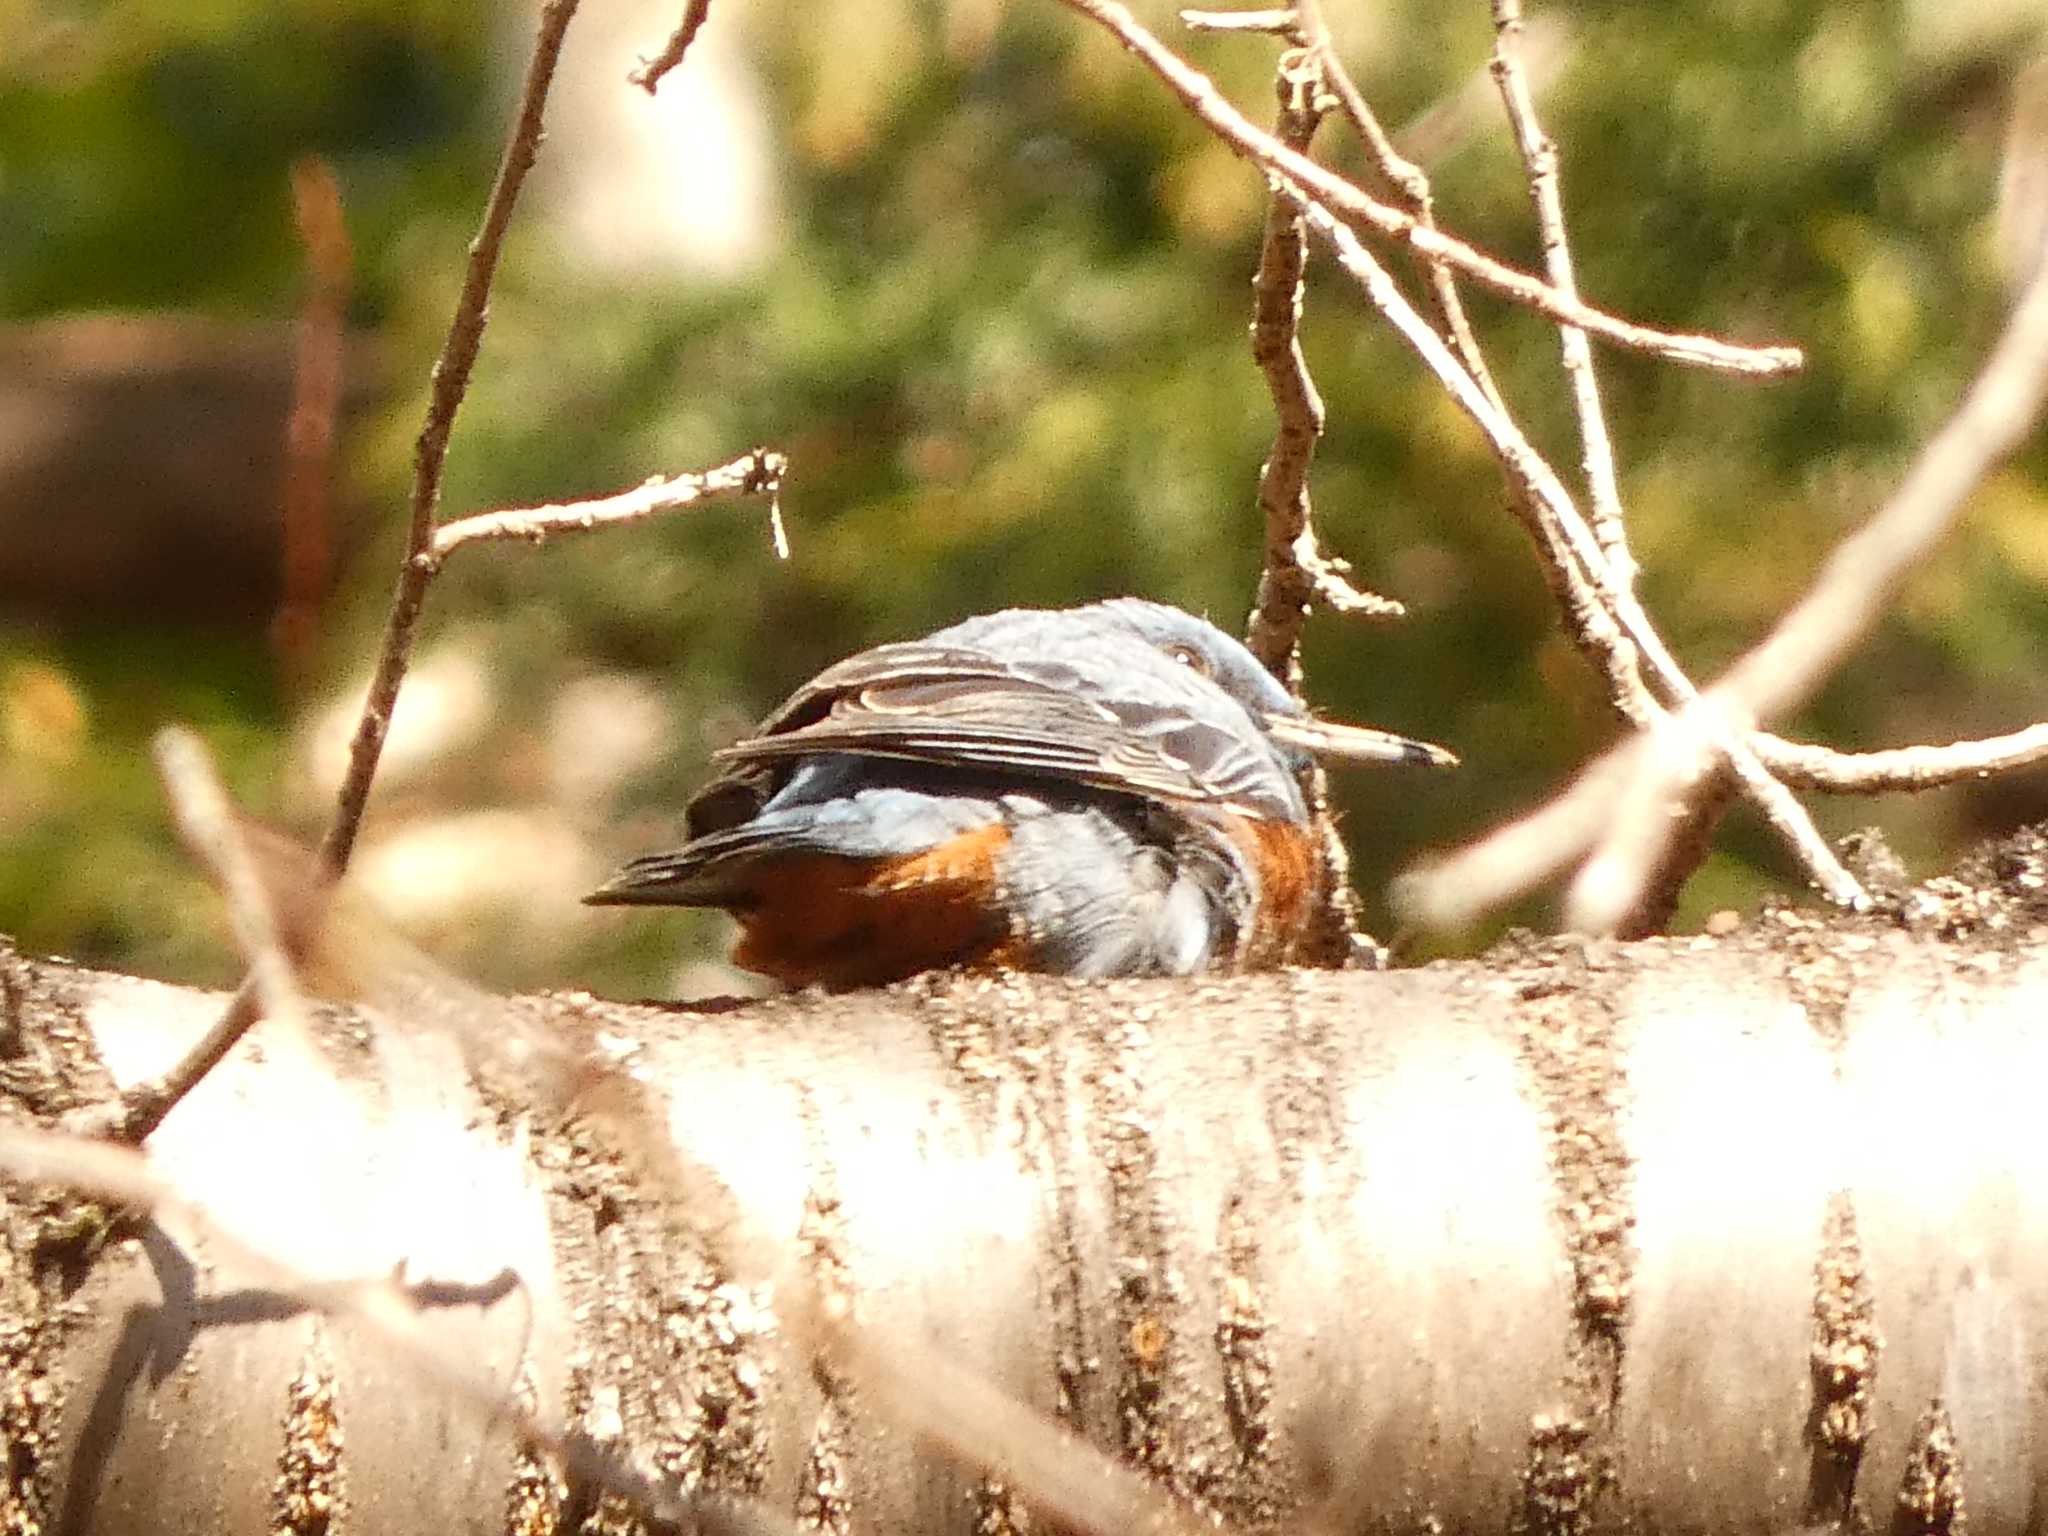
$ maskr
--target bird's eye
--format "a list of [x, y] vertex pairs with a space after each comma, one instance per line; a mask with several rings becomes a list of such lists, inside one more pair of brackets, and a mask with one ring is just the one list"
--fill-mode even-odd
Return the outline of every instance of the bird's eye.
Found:
[[1177, 662], [1204, 677], [1211, 677], [1211, 668], [1207, 657], [1195, 647], [1185, 644], [1175, 643], [1165, 646], [1166, 654]]

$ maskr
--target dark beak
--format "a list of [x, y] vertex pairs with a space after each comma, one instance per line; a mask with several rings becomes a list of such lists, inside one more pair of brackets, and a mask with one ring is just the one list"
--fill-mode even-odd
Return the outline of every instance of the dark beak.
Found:
[[1320, 758], [1343, 762], [1440, 767], [1455, 767], [1459, 761], [1455, 754], [1442, 746], [1367, 727], [1340, 724], [1310, 717], [1269, 714], [1264, 719], [1273, 738], [1307, 751]]
[[686, 871], [673, 854], [657, 854], [636, 859], [622, 868], [598, 888], [582, 898], [585, 905], [692, 905], [692, 892], [687, 888]]

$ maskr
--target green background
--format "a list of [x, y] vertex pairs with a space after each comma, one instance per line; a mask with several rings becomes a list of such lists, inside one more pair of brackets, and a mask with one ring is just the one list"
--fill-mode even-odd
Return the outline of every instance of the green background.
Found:
[[[984, 609], [1141, 592], [1241, 627], [1258, 564], [1252, 489], [1272, 422], [1244, 337], [1264, 189], [1103, 33], [1051, 1], [720, 0], [705, 42], [663, 94], [742, 84], [768, 184], [751, 216], [762, 254], [733, 271], [693, 257], [621, 266], [566, 230], [563, 190], [611, 168], [559, 113], [535, 195], [515, 226], [447, 474], [446, 512], [602, 493], [769, 444], [788, 452], [791, 561], [774, 560], [759, 511], [738, 505], [573, 543], [471, 551], [434, 589], [422, 642], [426, 747], [379, 784], [360, 865], [367, 890], [426, 946], [488, 983], [654, 993], [721, 985], [717, 919], [584, 912], [579, 884], [669, 836], [710, 749], [835, 655]], [[290, 210], [289, 166], [317, 152], [338, 176], [356, 259], [349, 311], [359, 361], [338, 469], [335, 578], [308, 667], [283, 666], [263, 621], [263, 591], [217, 594], [173, 561], [144, 596], [97, 602], [15, 590], [0, 609], [0, 927], [33, 948], [178, 979], [227, 982], [236, 972], [216, 904], [171, 837], [146, 745], [166, 719], [198, 726], [245, 805], [276, 825], [315, 838], [333, 790], [331, 735], [365, 669], [388, 592], [424, 389], [496, 156], [532, 17], [518, 6], [217, 1], [0, 12], [0, 307], [34, 347], [54, 323], [112, 311], [175, 327], [251, 327], [282, 351], [308, 281]], [[2003, 320], [1997, 196], [2012, 78], [2039, 45], [2030, 7], [1695, 0], [1540, 10], [1558, 64], [1541, 104], [1560, 145], [1581, 286], [1601, 306], [1654, 324], [1806, 347], [1803, 374], [1763, 383], [1598, 349], [1646, 600], [1695, 676], [1709, 675], [1762, 633], [1948, 411]], [[1450, 743], [1466, 760], [1455, 776], [1344, 774], [1346, 825], [1371, 902], [1390, 871], [1538, 801], [1614, 731], [1599, 685], [1564, 638], [1484, 444], [1341, 275], [1317, 265], [1304, 341], [1331, 416], [1313, 481], [1326, 543], [1411, 613], [1396, 626], [1317, 618], [1307, 656], [1315, 706]], [[1980, 492], [1967, 521], [1793, 730], [1851, 748], [2008, 730], [2042, 715], [2048, 532], [2038, 447]], [[1487, 96], [1442, 131], [1447, 106], [1486, 82], [1484, 5], [1325, 6], [1368, 97], [1390, 126], [1420, 122], [1443, 223], [1525, 268], [1540, 263], [1518, 161]], [[1913, 869], [1929, 873], [1975, 837], [2042, 813], [2048, 779], [2039, 774], [1932, 795], [1820, 804], [1828, 831], [1880, 822]], [[1550, 328], [1467, 288], [1490, 358], [1523, 422], [1575, 485], [1577, 451]], [[109, 489], [16, 488], [16, 529], [76, 540], [143, 478], [121, 460], [148, 440], [99, 421], [83, 446]], [[1681, 926], [1787, 884], [1777, 847], [1739, 811], [1687, 895]], [[1139, 10], [1258, 119], [1272, 101], [1269, 39], [1186, 36], [1154, 5]], [[564, 75], [635, 110], [625, 72], [667, 25], [656, 15], [573, 37]], [[222, 513], [264, 525], [275, 487], [222, 448]], [[1318, 151], [1347, 168], [1356, 152], [1333, 122]], [[674, 164], [721, 151], [679, 134]]]

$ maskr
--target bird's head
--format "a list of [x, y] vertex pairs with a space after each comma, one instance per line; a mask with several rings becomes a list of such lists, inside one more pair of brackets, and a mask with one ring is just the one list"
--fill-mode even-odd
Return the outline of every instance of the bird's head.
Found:
[[1372, 728], [1326, 721], [1311, 715], [1245, 645], [1202, 618], [1175, 607], [1135, 598], [1118, 598], [1079, 611], [1135, 635], [1165, 655], [1211, 681], [1261, 726], [1298, 777], [1315, 760], [1445, 767], [1457, 764], [1456, 756], [1440, 746]]

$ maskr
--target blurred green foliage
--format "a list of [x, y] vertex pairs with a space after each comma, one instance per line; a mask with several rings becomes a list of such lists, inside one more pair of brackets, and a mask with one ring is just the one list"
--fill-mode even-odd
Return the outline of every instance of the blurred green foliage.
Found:
[[[432, 596], [424, 646], [458, 648], [479, 666], [489, 708], [437, 771], [379, 787], [370, 840], [433, 817], [507, 879], [416, 933], [491, 982], [661, 991], [685, 952], [716, 950], [711, 920], [581, 915], [560, 891], [525, 902], [491, 807], [534, 811], [601, 862], [660, 841], [716, 742], [833, 656], [981, 609], [1139, 591], [1241, 624], [1258, 566], [1253, 491], [1271, 412], [1243, 340], [1264, 190], [1108, 38], [1048, 0], [720, 0], [712, 25], [759, 79], [781, 213], [770, 255], [742, 276], [604, 269], [533, 205], [516, 226], [446, 480], [447, 511], [601, 493], [768, 443], [789, 452], [792, 561], [775, 563], [755, 511], [729, 508], [558, 547], [483, 551], [453, 567]], [[358, 263], [352, 317], [382, 348], [385, 393], [349, 438], [344, 477], [377, 518], [331, 599], [315, 679], [284, 684], [264, 634], [19, 611], [0, 619], [0, 923], [34, 947], [186, 979], [232, 977], [213, 904], [170, 840], [146, 760], [148, 731], [169, 717], [199, 725], [250, 807], [315, 836], [326, 805], [303, 742], [366, 664], [386, 596], [423, 392], [501, 135], [526, 17], [479, 3], [214, 1], [0, 16], [17, 35], [0, 72], [0, 304], [15, 321], [113, 307], [288, 319], [304, 286], [285, 178], [298, 154], [324, 154], [339, 174]], [[2010, 73], [2040, 42], [2024, 9], [1977, 8], [1973, 26], [1911, 0], [1820, 8], [1795, 0], [1580, 1], [1543, 10], [1564, 27], [1564, 66], [1542, 103], [1560, 145], [1581, 285], [1602, 306], [1663, 326], [1801, 343], [1812, 361], [1796, 379], [1764, 384], [1598, 351], [1647, 598], [1681, 657], [1707, 675], [1767, 627], [1950, 407], [2003, 317], [1992, 216]], [[1341, 787], [1362, 883], [1535, 801], [1613, 732], [1598, 685], [1564, 639], [1481, 442], [1340, 276], [1315, 270], [1304, 344], [1331, 413], [1313, 484], [1327, 542], [1413, 615], [1392, 628], [1316, 620], [1308, 660], [1313, 703], [1456, 745], [1468, 766], [1448, 778], [1348, 776]], [[1852, 748], [2002, 730], [2042, 715], [2048, 528], [2038, 450], [1986, 489], [1967, 525], [1796, 728]], [[1452, 97], [1484, 67], [1485, 6], [1326, 6], [1376, 108], [1395, 126]], [[1443, 222], [1525, 267], [1540, 262], [1519, 167], [1496, 115], [1475, 118], [1431, 163]], [[1878, 820], [1922, 870], [1975, 833], [2044, 811], [2039, 775], [1971, 792], [1821, 807], [1832, 831]], [[1569, 472], [1578, 456], [1550, 329], [1475, 292], [1469, 298], [1503, 386], [1537, 440]], [[634, 680], [659, 706], [663, 747], [604, 774], [576, 755], [609, 749], [564, 720], [564, 689], [601, 676]], [[1785, 880], [1775, 847], [1738, 812], [1688, 897], [1686, 921]], [[1271, 98], [1267, 40], [1167, 34], [1257, 117]], [[566, 67], [619, 80], [632, 59], [573, 52]], [[1357, 157], [1333, 123], [1320, 148], [1345, 168]], [[48, 507], [50, 538], [91, 509]], [[701, 54], [663, 92], [701, 88]], [[558, 131], [547, 154], [593, 175]]]

